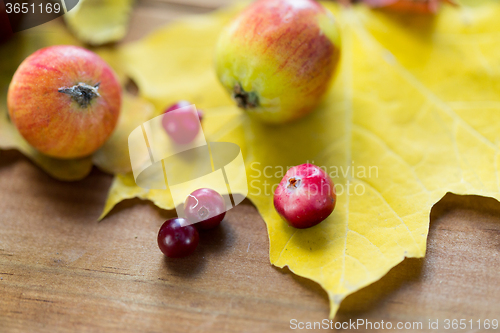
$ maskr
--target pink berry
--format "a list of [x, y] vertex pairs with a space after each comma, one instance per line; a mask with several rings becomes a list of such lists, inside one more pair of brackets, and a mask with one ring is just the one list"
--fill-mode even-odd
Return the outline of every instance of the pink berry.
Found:
[[176, 143], [181, 144], [187, 144], [193, 141], [199, 132], [199, 121], [196, 115], [189, 111], [178, 110], [180, 111], [172, 112], [167, 116], [163, 116], [162, 123], [164, 128], [169, 135]]
[[160, 249], [167, 257], [174, 258], [178, 258], [187, 256], [194, 252], [199, 242], [199, 234], [195, 227], [188, 225], [188, 221], [182, 218], [173, 218], [164, 222], [159, 231], [157, 241]]
[[274, 195], [274, 204], [275, 208], [281, 217], [290, 225], [296, 228], [308, 228], [318, 224], [329, 216], [334, 209], [336, 202], [336, 195], [333, 182], [324, 170], [312, 164], [307, 163], [290, 168], [276, 189]]
[[[172, 105], [165, 110], [164, 113], [178, 109], [184, 107], [192, 105], [193, 104], [189, 102], [184, 100], [177, 102], [178, 103]], [[201, 110], [197, 110], [198, 117], [200, 122], [200, 124], [203, 118], [203, 113]]]
[[184, 212], [187, 219], [193, 223], [197, 223], [197, 226], [201, 229], [210, 229], [218, 226], [225, 216], [226, 209], [225, 208], [225, 202], [222, 196], [217, 192], [208, 188], [203, 188], [193, 191], [186, 199], [184, 205]]

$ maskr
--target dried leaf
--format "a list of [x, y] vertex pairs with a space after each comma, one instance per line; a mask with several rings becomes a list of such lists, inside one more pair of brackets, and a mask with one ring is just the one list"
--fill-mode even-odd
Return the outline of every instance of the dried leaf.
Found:
[[[159, 190], [153, 189], [149, 190], [138, 187], [131, 172], [117, 175], [114, 179], [106, 202], [105, 207], [100, 219], [104, 218], [112, 209], [118, 203], [126, 199], [137, 198], [150, 200], [157, 206], [163, 209], [169, 210], [175, 208], [174, 203], [171, 197], [169, 190]], [[212, 108], [204, 113], [203, 128], [205, 135], [212, 133], [206, 139], [213, 142], [218, 141], [219, 136], [225, 135], [228, 131], [231, 132], [234, 126], [240, 127], [241, 112], [233, 106], [226, 106], [228, 107]], [[243, 187], [239, 182], [232, 184], [233, 193], [238, 193], [238, 190]], [[225, 142], [234, 142], [235, 136], [233, 135], [231, 140], [225, 140]], [[241, 141], [240, 147], [244, 147], [244, 141]], [[226, 191], [220, 194], [228, 194]]]
[[137, 97], [125, 93], [123, 96], [123, 105], [118, 123], [116, 129], [106, 143], [98, 151], [93, 154], [93, 160], [94, 164], [104, 171], [114, 174], [131, 172], [131, 168], [128, 147], [128, 136], [135, 128], [153, 117], [154, 113], [154, 107], [149, 103]]
[[132, 8], [133, 2], [130, 0], [80, 0], [77, 5], [63, 16], [67, 24], [80, 40], [89, 44], [98, 45], [121, 40], [126, 35], [129, 16]]
[[[191, 17], [157, 31], [138, 43], [133, 43], [126, 46], [121, 53], [124, 69], [140, 88], [142, 96], [155, 104], [157, 110], [163, 110], [168, 106], [182, 99], [188, 100], [203, 109], [223, 105], [232, 105], [231, 101], [227, 94], [217, 81], [213, 67], [213, 59], [214, 45], [218, 37], [218, 31], [233, 17], [226, 12], [221, 12], [204, 16], [200, 15]], [[232, 8], [230, 12], [235, 13], [239, 10]]]
[[[180, 22], [158, 31], [142, 41], [126, 46], [122, 51], [126, 71], [138, 84], [141, 95], [152, 101], [159, 109], [176, 100], [189, 98], [206, 111], [205, 134], [209, 140], [234, 142], [242, 148], [246, 162], [251, 199], [266, 221], [270, 239], [270, 257], [273, 264], [280, 267], [288, 266], [293, 272], [317, 282], [328, 292], [332, 318], [346, 296], [376, 281], [406, 257], [421, 257], [425, 255], [430, 209], [445, 193], [474, 194], [499, 198], [499, 173], [500, 107], [498, 54], [500, 50], [498, 41], [500, 5], [492, 2], [480, 7], [445, 8], [435, 17], [402, 17], [371, 11], [365, 7], [340, 9], [334, 4], [325, 4], [341, 21], [343, 28], [343, 47], [341, 70], [326, 100], [316, 112], [303, 120], [282, 127], [268, 127], [251, 121], [237, 110], [224, 94], [213, 73], [212, 58], [214, 43], [222, 26], [234, 15], [235, 9]], [[325, 167], [338, 185], [338, 202], [335, 212], [318, 226], [304, 230], [292, 229], [278, 217], [272, 203], [272, 186], [278, 183], [287, 168], [308, 161]], [[103, 216], [119, 201], [133, 197], [148, 198], [161, 208], [173, 209], [169, 192], [138, 189], [129, 173], [115, 178]]]

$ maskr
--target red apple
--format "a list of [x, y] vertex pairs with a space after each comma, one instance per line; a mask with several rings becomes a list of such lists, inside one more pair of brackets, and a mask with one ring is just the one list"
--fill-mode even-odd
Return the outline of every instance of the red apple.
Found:
[[58, 158], [77, 158], [90, 155], [105, 143], [115, 127], [119, 116], [121, 104], [121, 87], [115, 74], [108, 64], [93, 52], [79, 47], [71, 46], [52, 46], [37, 51], [23, 61], [14, 75], [8, 90], [8, 106], [10, 117], [23, 137], [35, 148], [46, 155]]
[[239, 106], [251, 116], [267, 123], [282, 123], [302, 117], [315, 109], [328, 89], [330, 81], [339, 62], [340, 48], [340, 32], [334, 16], [320, 4], [313, 0], [260, 0], [251, 4], [224, 29], [219, 39], [216, 50], [216, 69], [218, 78]]

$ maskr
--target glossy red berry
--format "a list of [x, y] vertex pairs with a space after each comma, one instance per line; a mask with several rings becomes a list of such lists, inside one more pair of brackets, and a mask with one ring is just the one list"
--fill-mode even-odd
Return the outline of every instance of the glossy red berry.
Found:
[[216, 191], [208, 188], [201, 188], [191, 193], [186, 199], [184, 205], [184, 210], [185, 216], [191, 223], [198, 223], [195, 225], [201, 229], [210, 229], [218, 226], [225, 216], [226, 211], [224, 198]]
[[164, 128], [168, 134], [170, 138], [178, 144], [187, 144], [193, 141], [198, 134], [200, 130], [200, 126], [198, 118], [195, 114], [189, 111], [180, 110], [173, 112], [169, 112], [168, 115], [163, 117], [162, 122]]
[[336, 195], [333, 182], [325, 171], [317, 166], [308, 163], [296, 166], [289, 169], [286, 174], [277, 187], [274, 194], [274, 206], [280, 216], [290, 225], [296, 228], [308, 228], [318, 224], [329, 216], [334, 209], [336, 201]]
[[[176, 110], [180, 108], [185, 107], [192, 105], [193, 104], [189, 102], [184, 100], [177, 102], [178, 103], [172, 105], [165, 110], [164, 113], [168, 113], [167, 112]], [[200, 124], [203, 118], [203, 113], [201, 110], [197, 110], [198, 117], [200, 122]]]
[[182, 218], [173, 218], [164, 222], [159, 231], [157, 241], [160, 249], [167, 257], [174, 258], [178, 258], [188, 256], [194, 252], [199, 242], [199, 235], [197, 230], [193, 225], [188, 225], [188, 221]]

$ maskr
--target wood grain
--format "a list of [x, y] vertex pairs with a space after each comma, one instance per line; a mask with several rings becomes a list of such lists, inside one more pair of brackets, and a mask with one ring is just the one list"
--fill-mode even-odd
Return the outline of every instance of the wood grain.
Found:
[[[229, 212], [220, 229], [204, 233], [196, 254], [183, 260], [167, 260], [157, 249], [156, 234], [161, 223], [173, 214], [158, 209], [147, 201], [131, 200], [120, 203], [104, 221], [98, 221], [112, 177], [95, 170], [85, 180], [73, 183], [58, 182], [50, 178], [18, 152], [0, 152], [0, 332], [289, 332], [291, 318], [303, 322], [320, 321], [328, 317], [328, 302], [326, 294], [317, 284], [270, 265], [268, 256], [269, 244], [265, 224], [251, 203], [245, 202]], [[376, 321], [420, 321], [425, 329], [429, 319], [500, 319], [500, 279], [498, 275], [500, 264], [500, 205], [496, 200], [477, 197], [448, 195], [433, 208], [426, 259], [406, 259], [378, 282], [350, 296], [344, 301], [336, 318], [340, 322], [361, 319]], [[207, 12], [232, 0], [149, 1], [140, 3], [133, 13], [128, 41], [136, 40], [158, 27], [182, 15]]]
[[109, 217], [98, 224], [97, 219], [102, 208], [111, 177], [95, 170], [86, 180], [75, 183], [66, 183], [54, 181], [19, 154], [2, 152], [0, 171], [0, 292], [0, 327], [8, 327], [10, 331], [53, 331], [56, 327], [62, 330], [106, 330], [163, 332], [168, 323], [168, 332], [202, 331], [283, 330], [291, 314], [303, 319], [328, 315], [328, 305], [325, 295], [317, 285], [270, 266], [268, 256], [269, 246], [264, 222], [253, 207], [247, 203], [229, 212], [221, 228], [203, 234], [201, 243], [195, 255], [184, 260], [167, 260], [159, 251], [156, 244], [157, 229], [169, 214], [146, 202], [133, 200], [120, 204]]
[[[195, 255], [183, 260], [166, 260], [156, 247], [156, 233], [161, 223], [172, 213], [159, 210], [148, 202], [133, 200], [122, 203], [103, 222], [97, 223], [111, 178], [95, 169], [86, 180], [74, 183], [55, 182], [17, 152], [0, 152], [0, 332], [108, 331], [133, 332], [284, 332], [290, 330], [290, 320], [306, 321], [320, 321], [328, 316], [328, 304], [325, 292], [317, 284], [270, 265], [268, 257], [269, 244], [264, 223], [254, 207], [247, 202], [230, 211], [220, 229], [204, 233], [201, 244]], [[471, 196], [463, 197], [449, 195], [433, 209], [427, 256], [423, 259], [407, 259], [379, 281], [346, 299], [336, 319], [340, 321], [363, 319], [373, 321], [420, 321], [426, 324], [429, 319], [464, 318], [468, 320], [500, 318], [500, 287], [498, 274], [500, 241], [500, 205], [495, 200]]]

